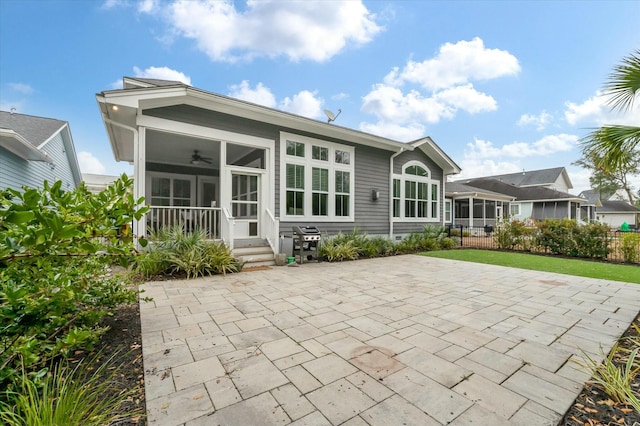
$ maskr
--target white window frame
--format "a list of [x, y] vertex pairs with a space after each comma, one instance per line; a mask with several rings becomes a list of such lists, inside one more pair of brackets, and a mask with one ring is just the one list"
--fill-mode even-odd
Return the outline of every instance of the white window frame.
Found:
[[[520, 216], [521, 212], [521, 206], [520, 204], [512, 203], [509, 206], [509, 216], [511, 217], [516, 216]], [[515, 206], [517, 209], [517, 213], [515, 213], [514, 214], [513, 209]]]
[[451, 199], [445, 199], [444, 204], [444, 219], [445, 223], [452, 223], [453, 208], [453, 204]]
[[173, 179], [188, 180], [191, 182], [190, 187], [190, 207], [196, 206], [196, 176], [194, 175], [177, 174], [173, 173], [159, 172], [148, 171], [146, 175], [145, 201], [146, 205], [152, 206], [151, 201], [153, 197], [151, 193], [152, 187], [152, 182], [153, 178], [166, 178], [170, 179], [170, 207], [184, 207], [182, 206], [175, 206], [173, 203], [174, 198], [173, 193]]
[[[355, 218], [355, 148], [350, 146], [285, 132], [280, 132], [280, 221], [343, 222], [353, 222]], [[288, 215], [286, 207], [286, 164], [304, 165], [304, 198], [303, 215]], [[314, 216], [312, 210], [312, 170], [314, 168], [328, 169], [329, 190], [327, 216]], [[336, 171], [349, 172], [349, 214], [345, 216], [337, 216], [335, 211], [336, 205], [335, 201], [336, 193]], [[286, 154], [287, 140], [305, 144], [304, 157], [292, 156]], [[313, 160], [312, 155], [312, 145], [328, 149], [328, 160]], [[335, 150], [349, 152], [349, 164], [335, 163]]]
[[[394, 174], [392, 178], [400, 180], [400, 190], [401, 194], [400, 201], [400, 217], [393, 217], [393, 222], [414, 222], [435, 223], [440, 222], [441, 206], [442, 206], [441, 181], [432, 178], [432, 171], [423, 163], [416, 160], [411, 160], [402, 165], [402, 174]], [[427, 183], [427, 217], [406, 217], [405, 209], [407, 200], [405, 194], [407, 181]], [[412, 166], [419, 166], [427, 171], [427, 177], [411, 175], [405, 173], [406, 169]], [[437, 215], [433, 217], [431, 207], [431, 193], [433, 184], [436, 186], [438, 195], [436, 209]]]

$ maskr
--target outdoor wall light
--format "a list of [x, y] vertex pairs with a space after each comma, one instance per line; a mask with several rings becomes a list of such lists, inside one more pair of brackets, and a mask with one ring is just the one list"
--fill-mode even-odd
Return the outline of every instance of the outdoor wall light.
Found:
[[376, 189], [372, 189], [371, 192], [371, 197], [372, 201], [377, 201], [379, 199], [380, 195], [379, 191]]

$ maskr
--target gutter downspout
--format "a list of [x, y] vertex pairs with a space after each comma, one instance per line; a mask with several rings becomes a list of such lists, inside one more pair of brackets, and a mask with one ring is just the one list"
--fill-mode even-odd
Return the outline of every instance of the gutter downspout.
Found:
[[393, 242], [393, 181], [394, 159], [406, 150], [404, 147], [400, 147], [400, 151], [397, 152], [391, 155], [390, 159], [389, 180], [389, 237]]
[[[140, 171], [140, 160], [144, 161], [144, 150], [140, 149], [140, 141], [138, 129], [121, 123], [116, 122], [109, 118], [103, 113], [101, 113], [104, 122], [109, 124], [132, 132], [134, 139], [134, 185], [133, 189], [134, 193], [134, 200], [138, 200], [139, 198], [144, 196], [144, 179], [140, 179], [138, 178]], [[146, 214], [139, 220], [133, 220], [133, 235], [137, 246], [138, 244], [138, 237], [146, 235], [145, 228]], [[143, 233], [140, 234], [141, 229]], [[141, 150], [143, 155], [141, 156]]]

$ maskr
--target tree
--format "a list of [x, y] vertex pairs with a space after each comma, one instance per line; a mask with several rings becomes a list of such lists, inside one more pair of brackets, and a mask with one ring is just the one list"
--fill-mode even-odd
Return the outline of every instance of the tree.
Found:
[[[640, 127], [625, 125], [605, 125], [588, 134], [581, 142], [584, 158], [598, 159], [595, 165], [598, 170], [602, 170], [608, 173], [616, 173], [629, 167], [631, 163], [637, 163], [640, 156]], [[620, 64], [615, 66], [604, 87], [609, 99], [612, 110], [629, 111], [633, 108], [634, 103], [640, 92], [640, 50], [636, 50], [622, 60]]]
[[626, 192], [628, 200], [631, 204], [635, 203], [636, 197], [629, 181], [630, 177], [640, 174], [640, 155], [630, 155], [630, 153], [625, 153], [624, 160], [621, 167], [614, 169], [606, 169], [598, 166], [602, 161], [602, 157], [595, 152], [591, 152], [579, 160], [574, 162], [573, 165], [578, 165], [591, 171], [590, 184], [592, 189], [599, 193], [601, 199], [604, 194], [614, 194], [618, 189], [622, 189]]

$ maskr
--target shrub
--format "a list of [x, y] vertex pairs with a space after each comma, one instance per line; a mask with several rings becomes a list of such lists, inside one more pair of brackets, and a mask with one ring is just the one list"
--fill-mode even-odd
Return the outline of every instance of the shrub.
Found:
[[500, 249], [515, 249], [517, 246], [524, 250], [530, 250], [530, 239], [532, 232], [526, 225], [524, 222], [517, 220], [506, 220], [497, 224], [497, 225], [494, 229], [493, 237], [496, 244]]
[[349, 260], [356, 260], [358, 257], [358, 249], [352, 240], [344, 240], [341, 235], [336, 237], [323, 240], [323, 241], [320, 247], [319, 254], [328, 261], [331, 262]]
[[113, 357], [105, 362], [99, 362], [97, 357], [90, 360], [88, 365], [81, 362], [72, 368], [65, 361], [55, 365], [41, 377], [35, 380], [23, 374], [17, 382], [17, 391], [5, 391], [0, 402], [0, 421], [9, 426], [36, 425], [98, 425], [115, 424], [133, 414], [121, 411], [122, 403], [133, 394], [133, 390], [122, 391], [117, 384], [117, 376], [120, 366], [114, 365]]
[[623, 258], [625, 262], [631, 262], [636, 263], [640, 262], [640, 234], [633, 233], [623, 234], [620, 248]]
[[136, 209], [143, 199], [135, 200], [131, 194], [132, 180], [125, 175], [99, 194], [92, 194], [84, 186], [72, 191], [63, 191], [60, 180], [52, 185], [45, 181], [43, 189], [23, 188], [23, 192], [10, 189], [0, 192], [0, 324], [0, 387], [14, 388], [18, 379], [23, 376], [36, 377], [36, 371], [46, 371], [48, 360], [69, 354], [78, 349], [90, 349], [104, 331], [99, 325], [101, 318], [122, 303], [130, 303], [136, 300], [137, 293], [128, 286], [128, 276], [114, 276], [108, 267], [114, 263], [129, 264], [134, 257], [133, 237], [129, 224], [135, 219], [140, 219], [146, 208]]
[[162, 274], [184, 274], [188, 278], [216, 274], [225, 274], [239, 271], [243, 266], [233, 257], [230, 249], [224, 243], [206, 239], [206, 232], [196, 229], [185, 235], [181, 225], [167, 227], [151, 233], [148, 245], [144, 253], [139, 256], [136, 263], [135, 270], [147, 278]]
[[550, 219], [546, 219], [537, 223], [537, 227], [538, 231], [536, 241], [540, 249], [551, 253], [575, 257], [592, 258], [606, 258], [610, 251], [608, 237], [609, 226], [598, 223], [592, 223], [580, 226], [575, 220], [564, 219], [560, 220]]

